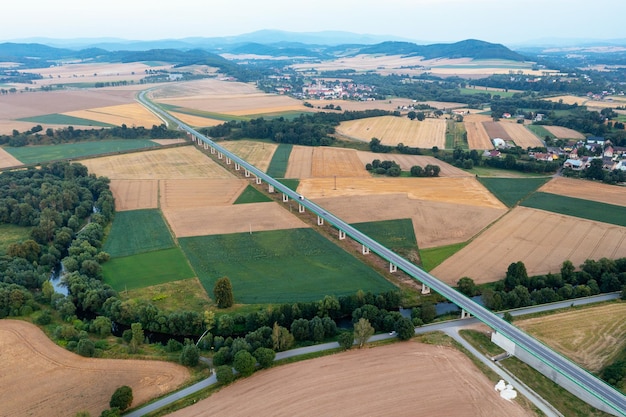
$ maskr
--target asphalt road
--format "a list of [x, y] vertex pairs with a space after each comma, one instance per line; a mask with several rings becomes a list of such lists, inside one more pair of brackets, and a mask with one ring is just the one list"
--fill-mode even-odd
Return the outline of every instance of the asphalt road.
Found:
[[145, 91], [138, 94], [139, 101], [154, 112], [176, 120], [178, 127], [211, 146], [219, 152], [284, 194], [295, 200], [318, 216], [343, 231], [350, 237], [396, 266], [410, 276], [426, 285], [477, 318], [482, 322], [508, 339], [575, 384], [602, 402], [619, 415], [626, 415], [626, 397], [612, 387], [564, 357], [478, 304], [379, 243], [313, 202], [300, 195], [237, 156], [217, 144], [194, 129], [179, 121], [146, 100]]

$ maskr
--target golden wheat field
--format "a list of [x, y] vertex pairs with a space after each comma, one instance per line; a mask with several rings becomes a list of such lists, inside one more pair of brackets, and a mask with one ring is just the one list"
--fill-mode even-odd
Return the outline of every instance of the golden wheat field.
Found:
[[535, 134], [522, 124], [502, 122], [498, 122], [504, 129], [514, 142], [515, 144], [523, 149], [538, 147], [542, 147], [545, 145], [543, 143]]
[[69, 116], [86, 119], [119, 126], [124, 124], [129, 127], [135, 127], [142, 126], [148, 129], [154, 125], [158, 125], [165, 123], [139, 103], [133, 103], [121, 105], [97, 108], [62, 113]]
[[228, 141], [220, 142], [220, 145], [261, 170], [266, 171], [278, 146], [279, 145], [275, 143], [261, 142], [245, 140], [239, 140], [235, 141]]
[[470, 149], [485, 150], [492, 149], [493, 145], [482, 122], [478, 121], [463, 121], [467, 134], [468, 145]]
[[598, 372], [615, 358], [626, 345], [626, 302], [600, 305], [593, 307], [566, 311], [559, 313], [528, 319], [516, 320], [515, 324], [544, 343], [568, 357], [591, 372]]
[[337, 133], [344, 136], [355, 139], [368, 142], [373, 138], [378, 138], [382, 144], [390, 146], [395, 146], [401, 143], [408, 147], [429, 148], [436, 146], [443, 150], [445, 146], [446, 120], [442, 119], [426, 119], [423, 121], [411, 120], [405, 117], [387, 116], [378, 117], [342, 122], [336, 129]]

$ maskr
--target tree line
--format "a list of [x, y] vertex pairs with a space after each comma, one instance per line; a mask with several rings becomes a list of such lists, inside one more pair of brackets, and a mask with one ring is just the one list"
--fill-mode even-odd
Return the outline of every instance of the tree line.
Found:
[[323, 112], [302, 114], [291, 120], [281, 117], [271, 119], [259, 118], [246, 121], [230, 121], [214, 127], [199, 129], [202, 134], [215, 138], [234, 140], [245, 138], [258, 139], [268, 139], [278, 143], [284, 143], [314, 146], [326, 146], [332, 144], [335, 140], [331, 135], [335, 133], [335, 127], [345, 121], [391, 114], [391, 112], [380, 110], [366, 110], [364, 111], [349, 111], [341, 113], [333, 113]]
[[149, 129], [142, 127], [129, 127], [124, 124], [121, 126], [116, 126], [108, 128], [94, 129], [77, 129], [72, 126], [56, 129], [49, 128], [42, 134], [43, 129], [41, 125], [37, 125], [27, 131], [20, 132], [14, 128], [11, 135], [0, 135], [0, 145], [6, 145], [14, 147], [18, 147], [30, 145], [47, 145], [86, 141], [93, 141], [111, 139], [155, 139], [178, 138], [185, 137], [182, 131], [169, 130], [164, 124], [158, 126], [154, 125]]

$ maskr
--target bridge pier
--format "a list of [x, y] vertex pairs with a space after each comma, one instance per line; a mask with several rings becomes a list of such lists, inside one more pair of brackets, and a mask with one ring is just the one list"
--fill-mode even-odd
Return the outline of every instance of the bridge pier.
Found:
[[256, 184], [260, 185], [262, 183], [262, 179], [260, 177], [256, 177]]
[[282, 200], [284, 202], [288, 202], [289, 198], [288, 195], [283, 193]]
[[226, 157], [226, 164], [229, 165], [231, 164], [231, 162], [230, 158]]
[[431, 288], [426, 285], [422, 283], [422, 285], [421, 294], [426, 295], [431, 293]]
[[238, 171], [240, 170], [240, 165], [237, 163], [235, 163], [234, 166], [235, 170]]
[[217, 155], [219, 160], [223, 159], [223, 154], [220, 152], [218, 152]]
[[299, 213], [304, 213], [305, 211], [305, 207], [301, 204], [299, 204], [298, 210], [299, 208]]
[[318, 216], [317, 217], [317, 225], [320, 226], [324, 224], [324, 219], [322, 217]]
[[362, 254], [365, 255], [370, 253], [370, 248], [364, 245], [362, 245]]
[[213, 147], [211, 147], [211, 152], [209, 153], [214, 154], [216, 153], [216, 149]]
[[461, 311], [461, 319], [465, 319], [470, 318], [472, 317], [471, 313], [468, 312], [463, 309]]
[[206, 151], [209, 147], [208, 143], [204, 143], [204, 148]]
[[246, 168], [244, 171], [245, 177], [250, 177], [250, 173]]
[[346, 234], [344, 230], [339, 229], [339, 240], [344, 240], [346, 238]]
[[268, 186], [268, 192], [270, 193], [274, 193], [275, 189], [274, 191], [274, 186], [270, 184]]
[[389, 272], [392, 273], [396, 272], [397, 270], [397, 266], [394, 264], [390, 262], [389, 267]]

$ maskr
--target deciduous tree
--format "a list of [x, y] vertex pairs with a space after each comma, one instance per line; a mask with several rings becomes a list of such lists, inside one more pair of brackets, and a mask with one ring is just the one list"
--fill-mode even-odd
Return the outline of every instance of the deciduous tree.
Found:
[[360, 318], [358, 322], [354, 326], [354, 336], [357, 342], [359, 348], [362, 348], [367, 341], [374, 333], [374, 329], [368, 320], [364, 318]]
[[232, 287], [230, 280], [226, 277], [222, 277], [216, 282], [213, 290], [216, 304], [220, 308], [227, 308], [231, 307], [234, 303], [234, 299]]
[[122, 411], [127, 409], [131, 404], [133, 400], [133, 396], [131, 387], [125, 385], [120, 387], [116, 389], [110, 400], [109, 404], [111, 408], [118, 408]]

